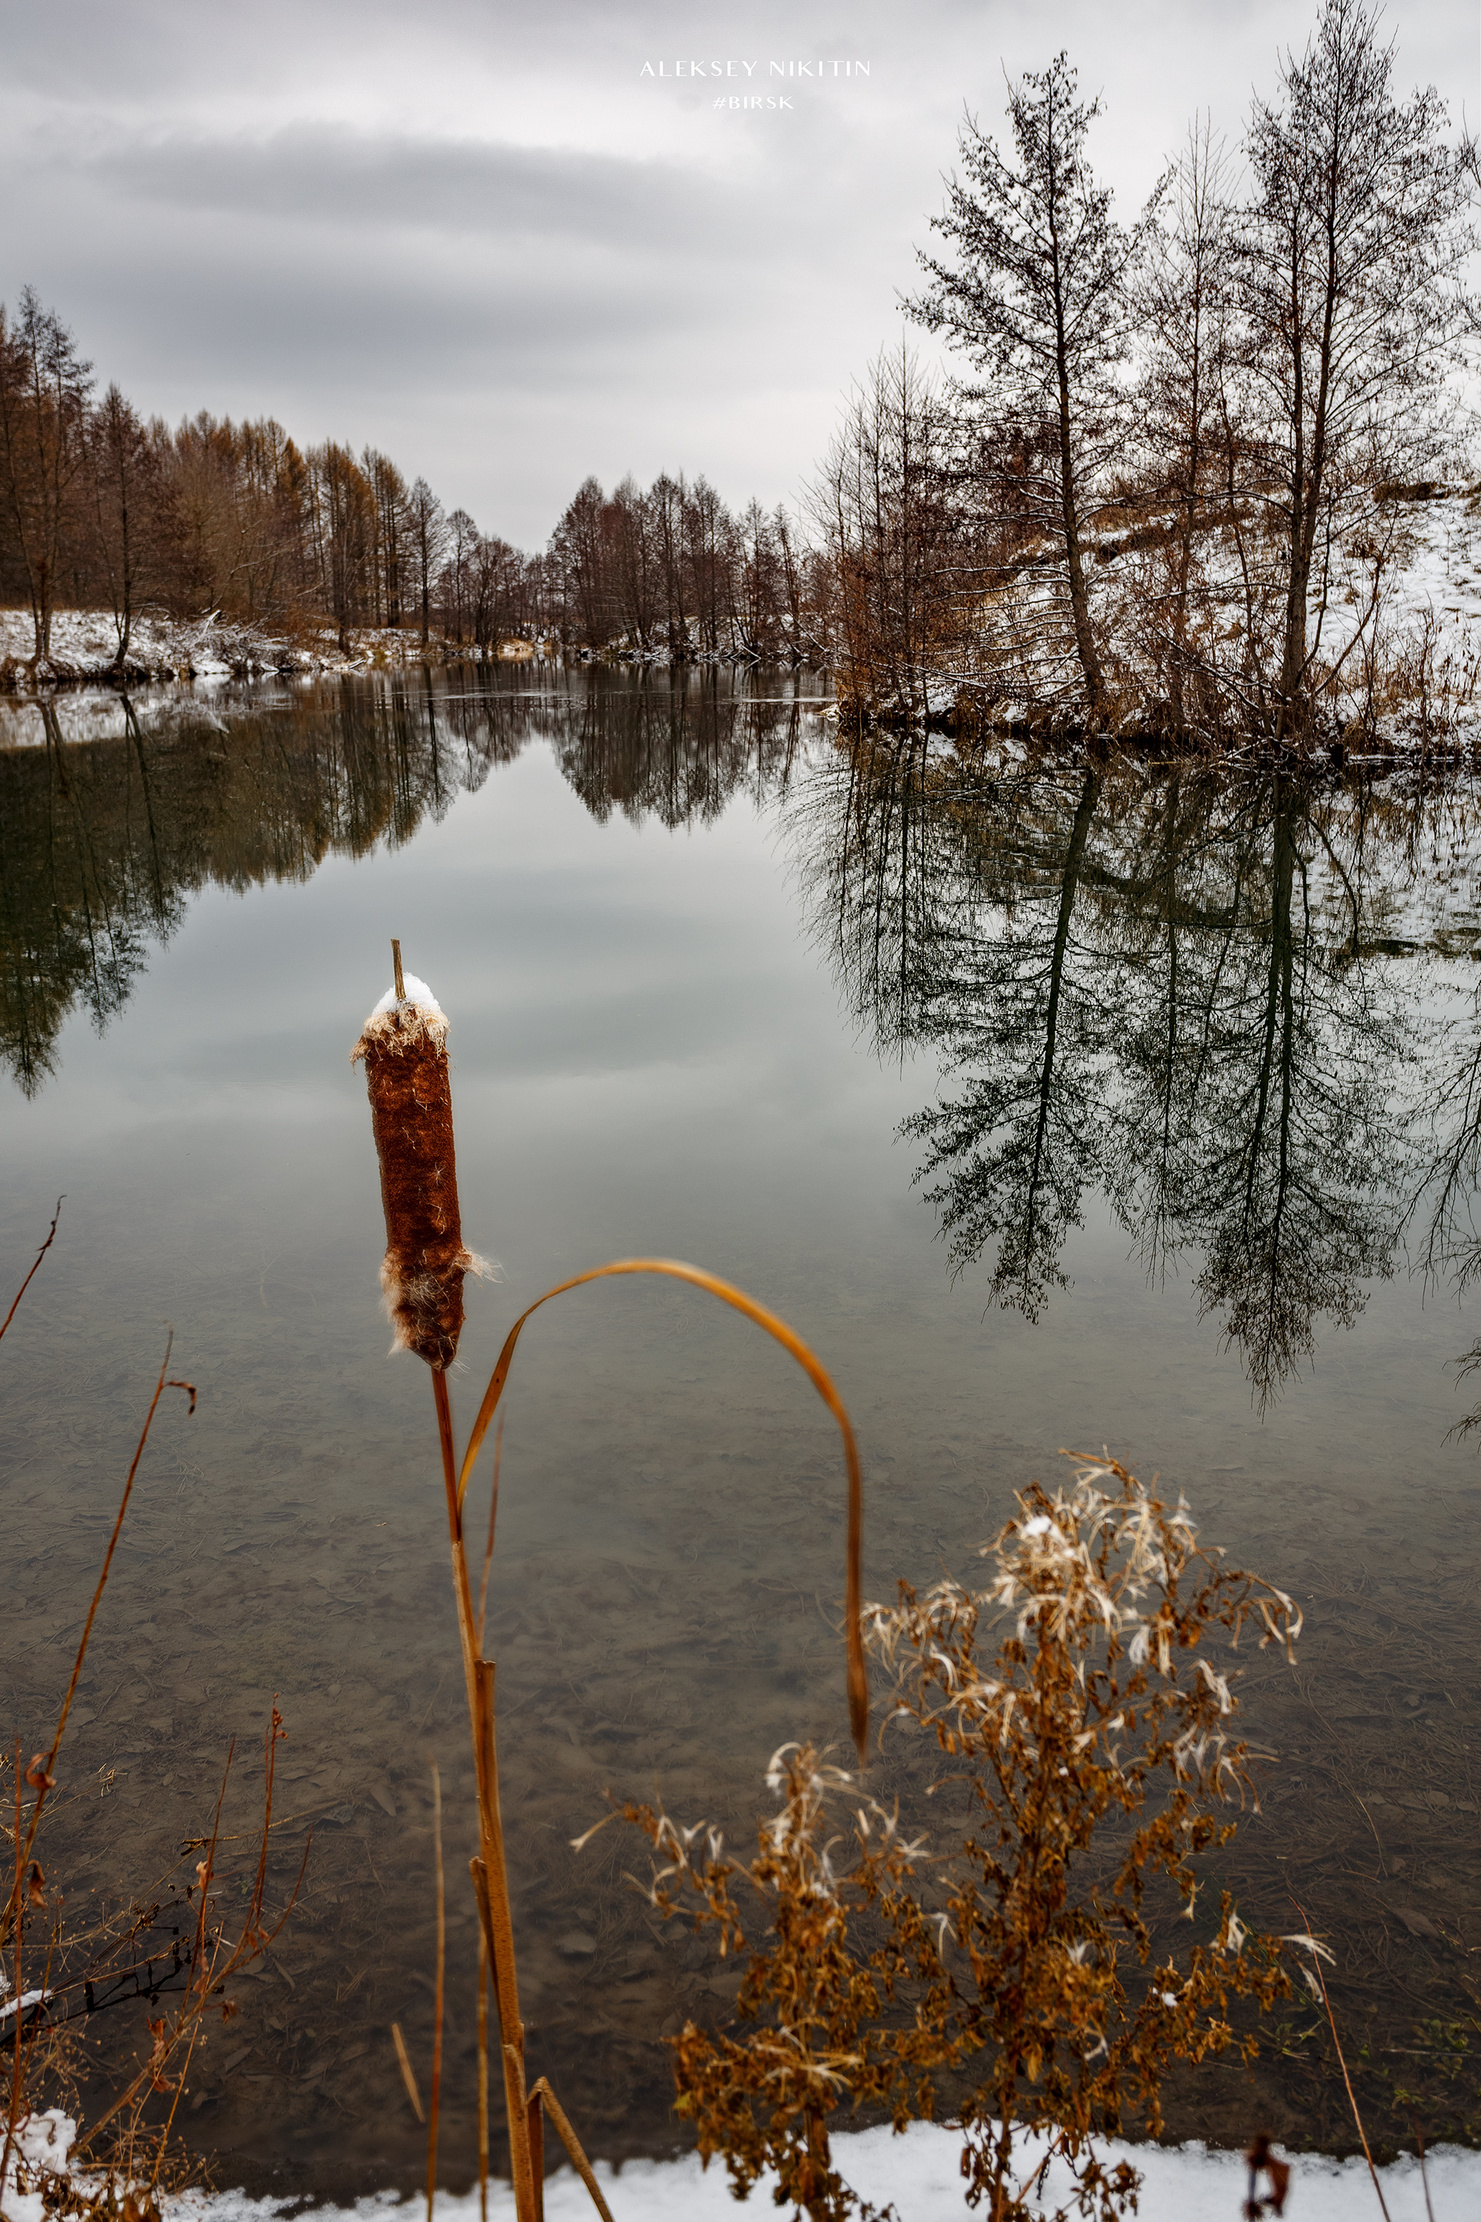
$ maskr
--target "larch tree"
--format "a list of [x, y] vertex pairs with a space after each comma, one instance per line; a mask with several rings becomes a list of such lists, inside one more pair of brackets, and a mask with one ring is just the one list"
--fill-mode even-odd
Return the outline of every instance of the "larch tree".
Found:
[[1143, 358], [1140, 390], [1141, 442], [1147, 461], [1146, 496], [1172, 514], [1162, 591], [1152, 627], [1154, 664], [1164, 678], [1171, 724], [1184, 731], [1189, 717], [1188, 687], [1202, 660], [1195, 638], [1199, 596], [1198, 545], [1221, 498], [1228, 427], [1221, 408], [1229, 355], [1229, 212], [1226, 154], [1205, 116], [1191, 125], [1137, 291], [1137, 316]]
[[111, 607], [117, 644], [116, 665], [125, 666], [142, 595], [147, 593], [157, 568], [157, 523], [160, 506], [159, 454], [142, 421], [113, 382], [88, 422], [86, 482], [90, 530], [83, 544], [90, 561], [94, 590], [105, 594]]
[[28, 285], [12, 322], [0, 304], [0, 493], [20, 561], [32, 613], [36, 659], [50, 656], [52, 622], [73, 524], [77, 479], [87, 453], [87, 413], [91, 365], [81, 360], [69, 330]]
[[1115, 372], [1128, 352], [1130, 280], [1143, 252], [1163, 185], [1129, 231], [1112, 220], [1110, 191], [1097, 184], [1085, 148], [1090, 125], [1101, 112], [1099, 101], [1079, 101], [1076, 74], [1062, 51], [1043, 73], [1026, 73], [1008, 92], [1015, 155], [1011, 160], [968, 112], [959, 139], [960, 174], [947, 179], [947, 206], [931, 225], [956, 252], [950, 264], [922, 250], [918, 257], [930, 283], [906, 311], [964, 353], [984, 381], [968, 395], [1001, 417], [1034, 427], [1055, 464], [1055, 518], [1043, 520], [1061, 541], [1073, 634], [1090, 726], [1104, 725], [1110, 704], [1085, 581], [1083, 521], [1101, 468], [1114, 445]]
[[1271, 689], [1276, 738], [1299, 744], [1313, 728], [1315, 666], [1321, 635], [1309, 622], [1315, 568], [1343, 498], [1385, 479], [1409, 477], [1433, 458], [1443, 385], [1464, 320], [1463, 265], [1476, 236], [1467, 218], [1464, 158], [1443, 140], [1446, 111], [1433, 86], [1400, 103], [1392, 94], [1394, 43], [1380, 44], [1377, 15], [1360, 0], [1325, 0], [1315, 33], [1300, 57], [1286, 53], [1277, 103], [1256, 102], [1246, 145], [1254, 198], [1244, 226], [1238, 261], [1252, 412], [1264, 434], [1250, 498], [1275, 481], [1269, 524], [1283, 578], [1283, 614]]
[[408, 524], [412, 566], [419, 605], [421, 646], [425, 649], [429, 640], [430, 608], [432, 588], [447, 545], [447, 525], [442, 505], [424, 478], [419, 476], [412, 487], [408, 505]]

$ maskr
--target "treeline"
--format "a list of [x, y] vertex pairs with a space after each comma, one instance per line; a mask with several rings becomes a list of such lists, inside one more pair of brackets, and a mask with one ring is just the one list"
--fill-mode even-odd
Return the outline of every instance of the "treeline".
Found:
[[101, 393], [62, 318], [27, 288], [13, 314], [0, 305], [0, 604], [31, 608], [37, 658], [49, 657], [58, 608], [110, 609], [123, 670], [141, 615], [222, 619], [271, 630], [334, 626], [343, 649], [355, 627], [415, 627], [424, 647], [433, 631], [457, 645], [489, 650], [504, 638], [527, 638], [594, 650], [617, 645], [683, 660], [687, 656], [820, 658], [828, 622], [827, 572], [783, 511], [733, 514], [706, 480], [662, 475], [645, 494], [628, 478], [610, 498], [589, 478], [566, 510], [546, 550], [530, 555], [480, 529], [465, 508], [446, 509], [423, 477], [409, 481], [389, 455], [332, 441], [302, 448], [271, 418], [236, 423], [203, 413], [175, 427], [142, 417], [114, 383]]
[[[843, 688], [864, 715], [917, 723], [948, 704], [994, 706], [995, 717], [1113, 732], [1135, 722], [1237, 745], [1250, 737], [1299, 744], [1357, 718], [1368, 730], [1447, 683], [1429, 639], [1396, 623], [1393, 590], [1414, 547], [1405, 497], [1466, 466], [1459, 373], [1478, 321], [1463, 281], [1475, 244], [1476, 146], [1447, 143], [1445, 109], [1433, 89], [1395, 97], [1394, 50], [1361, 0], [1326, 0], [1306, 51], [1283, 55], [1274, 97], [1254, 100], [1242, 145], [1228, 150], [1199, 122], [1133, 225], [1116, 222], [1087, 145], [1100, 105], [1081, 101], [1065, 54], [1010, 88], [1007, 137], [1000, 144], [969, 117], [910, 316], [954, 350], [961, 372], [944, 384], [924, 375], [907, 350], [881, 360], [856, 394], [816, 487], [816, 510], [837, 580]], [[1476, 670], [1450, 677], [1474, 695]]]

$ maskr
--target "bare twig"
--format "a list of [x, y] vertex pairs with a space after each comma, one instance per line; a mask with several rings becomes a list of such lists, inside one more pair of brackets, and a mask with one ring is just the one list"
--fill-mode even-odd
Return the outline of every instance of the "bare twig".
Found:
[[49, 1232], [12, 1303], [3, 1323], [0, 1323], [0, 1338], [5, 1334], [25, 1293], [54, 1239], [60, 1214], [60, 1205], [65, 1196], [59, 1196]]

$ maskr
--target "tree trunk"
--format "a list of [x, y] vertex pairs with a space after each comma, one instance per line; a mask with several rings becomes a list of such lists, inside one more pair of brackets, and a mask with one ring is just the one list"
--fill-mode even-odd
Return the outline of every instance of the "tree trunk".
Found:
[[1054, 246], [1054, 298], [1057, 383], [1058, 387], [1061, 502], [1072, 615], [1076, 644], [1087, 692], [1087, 721], [1092, 730], [1099, 729], [1104, 719], [1105, 687], [1091, 626], [1083, 566], [1071, 440], [1071, 412], [1063, 293], [1057, 239]]

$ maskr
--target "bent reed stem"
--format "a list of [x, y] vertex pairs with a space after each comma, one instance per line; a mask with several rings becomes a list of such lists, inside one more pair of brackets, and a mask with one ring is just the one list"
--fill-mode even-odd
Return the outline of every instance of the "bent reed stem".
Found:
[[528, 2090], [498, 1780], [494, 1662], [482, 1656], [490, 1551], [486, 1557], [479, 1609], [475, 1612], [463, 1524], [463, 1505], [478, 1456], [500, 1403], [521, 1331], [534, 1312], [558, 1295], [599, 1279], [649, 1273], [686, 1282], [715, 1296], [762, 1328], [803, 1368], [837, 1423], [843, 1443], [848, 1482], [845, 1623], [846, 1677], [851, 1729], [861, 1764], [865, 1762], [869, 1709], [861, 1630], [862, 1482], [856, 1439], [846, 1410], [829, 1374], [806, 1343], [782, 1319], [722, 1278], [678, 1260], [628, 1258], [591, 1269], [551, 1288], [524, 1310], [505, 1338], [459, 1467], [445, 1369], [430, 1367], [446, 1501], [455, 1599], [476, 1768], [481, 1854], [469, 1863], [492, 1980], [498, 2022], [517, 2222], [540, 2222], [543, 2215], [543, 2109], [551, 2118], [599, 2212], [610, 2222], [609, 2210], [572, 2126], [543, 2076]]
[[752, 1321], [788, 1351], [807, 1374], [838, 1425], [843, 1443], [848, 1479], [845, 1618], [846, 1674], [851, 1731], [862, 1767], [866, 1762], [869, 1706], [861, 1627], [862, 1481], [856, 1441], [848, 1414], [828, 1372], [805, 1342], [781, 1318], [717, 1275], [675, 1259], [636, 1258], [614, 1261], [586, 1271], [553, 1287], [528, 1306], [509, 1330], [470, 1435], [456, 1484], [458, 1515], [485, 1437], [503, 1394], [519, 1335], [532, 1314], [555, 1297], [601, 1278], [649, 1274], [680, 1280], [710, 1293]]

